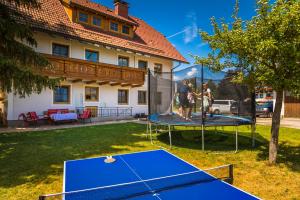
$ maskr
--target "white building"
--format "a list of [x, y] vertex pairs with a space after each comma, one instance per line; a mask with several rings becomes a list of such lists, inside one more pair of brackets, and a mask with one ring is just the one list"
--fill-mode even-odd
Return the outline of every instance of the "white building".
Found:
[[[34, 94], [25, 98], [9, 94], [2, 100], [8, 123], [13, 125], [21, 113], [33, 111], [40, 115], [44, 114], [49, 109], [67, 109], [75, 111], [79, 109], [92, 109], [94, 117], [100, 118], [105, 115], [112, 115], [116, 116], [116, 112], [123, 116], [130, 114], [143, 113], [147, 114], [147, 67], [158, 72], [169, 72], [173, 66], [173, 61], [187, 62], [183, 56], [169, 43], [165, 37], [143, 21], [128, 14], [128, 4], [123, 1], [116, 1], [114, 10], [86, 0], [43, 0], [39, 11], [35, 10], [22, 9], [30, 18], [26, 23], [31, 24], [35, 32], [35, 38], [38, 44], [35, 50], [48, 58], [55, 68], [42, 73], [51, 77], [62, 77], [66, 79], [54, 90], [46, 90], [39, 94]], [[104, 113], [99, 113], [102, 108]]]

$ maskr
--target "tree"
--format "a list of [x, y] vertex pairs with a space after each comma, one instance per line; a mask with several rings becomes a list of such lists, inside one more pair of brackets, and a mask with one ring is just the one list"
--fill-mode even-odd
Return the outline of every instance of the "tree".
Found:
[[41, 71], [46, 68], [51, 66], [47, 59], [32, 49], [38, 45], [33, 36], [32, 28], [26, 22], [25, 16], [18, 12], [18, 7], [24, 7], [27, 9], [38, 9], [40, 6], [37, 0], [0, 0], [0, 91], [8, 93], [13, 92], [23, 97], [34, 92], [39, 93], [45, 88], [52, 88], [59, 83], [59, 79], [51, 79], [48, 77], [42, 75]]
[[269, 147], [269, 164], [275, 164], [278, 150], [278, 143], [283, 94], [284, 91], [290, 91], [299, 94], [300, 88], [300, 0], [278, 0], [272, 4], [270, 0], [258, 0], [257, 5], [256, 14], [252, 19], [245, 21], [238, 17], [239, 5], [237, 0], [233, 16], [233, 22], [227, 23], [223, 20], [220, 22], [213, 18], [211, 20], [214, 32], [212, 35], [204, 31], [200, 31], [201, 39], [210, 45], [212, 52], [205, 58], [195, 57], [197, 63], [205, 62], [211, 64], [213, 69], [220, 70], [226, 67], [235, 67], [239, 73], [235, 77], [235, 81], [247, 83], [253, 92], [256, 86], [270, 86], [277, 92], [275, 108], [272, 120], [271, 136]]

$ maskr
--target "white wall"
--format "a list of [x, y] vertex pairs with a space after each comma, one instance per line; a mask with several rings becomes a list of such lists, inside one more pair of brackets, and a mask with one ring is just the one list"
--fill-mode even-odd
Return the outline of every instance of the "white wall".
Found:
[[138, 60], [143, 60], [148, 62], [148, 67], [153, 70], [155, 62], [163, 65], [163, 72], [169, 72], [173, 64], [172, 60], [152, 56], [148, 57], [148, 56], [139, 55], [132, 53], [128, 53], [122, 50], [119, 51], [115, 49], [108, 49], [102, 46], [98, 47], [94, 45], [90, 44], [85, 44], [78, 41], [72, 40], [67, 40], [61, 37], [55, 36], [51, 36], [45, 33], [36, 33], [35, 38], [38, 43], [36, 51], [47, 54], [52, 54], [52, 43], [57, 43], [62, 44], [69, 45], [70, 54], [70, 58], [85, 59], [85, 49], [89, 49], [94, 50], [99, 52], [99, 62], [107, 63], [111, 64], [118, 65], [118, 56], [124, 56], [129, 57], [129, 66], [131, 67], [138, 68]]
[[[133, 107], [133, 114], [138, 113], [147, 113], [147, 105], [138, 105], [138, 91], [140, 90], [147, 91], [147, 79], [146, 77], [144, 86], [135, 88], [106, 85], [91, 84], [88, 86], [94, 86], [99, 87], [99, 102], [84, 102], [84, 89], [86, 85], [83, 83], [72, 83], [67, 81], [63, 83], [71, 86], [71, 100], [70, 104], [53, 104], [53, 91], [48, 89], [39, 94], [33, 94], [29, 97], [24, 98], [20, 98], [11, 94], [8, 95], [8, 120], [17, 120], [20, 113], [25, 113], [31, 111], [36, 111], [39, 115], [51, 108], [63, 108], [74, 109], [77, 107], [94, 106], [105, 107], [128, 106]], [[130, 61], [130, 67], [138, 68], [138, 59], [143, 60], [148, 62], [148, 67], [153, 70], [154, 66], [154, 63], [159, 63], [163, 65], [163, 72], [170, 72], [173, 64], [171, 60], [155, 57], [148, 57], [125, 52], [126, 51], [119, 51], [112, 49], [108, 49], [104, 47], [97, 47], [93, 45], [85, 44], [72, 40], [67, 40], [60, 37], [53, 36], [43, 33], [36, 33], [35, 37], [38, 43], [36, 51], [48, 54], [52, 54], [52, 43], [56, 43], [65, 44], [70, 46], [70, 58], [84, 59], [85, 57], [84, 53], [86, 48], [99, 51], [99, 62], [108, 63], [118, 65], [118, 56], [120, 55], [129, 57]], [[129, 105], [118, 105], [118, 89], [129, 89]]]
[[[53, 91], [48, 89], [39, 94], [33, 94], [29, 97], [23, 98], [10, 94], [9, 97], [9, 111], [8, 120], [17, 120], [20, 113], [26, 113], [32, 111], [38, 112], [37, 114], [41, 115], [50, 108], [54, 109], [67, 108], [74, 111], [76, 107], [96, 106], [101, 107], [133, 107], [133, 114], [138, 113], [147, 113], [147, 105], [138, 105], [138, 90], [146, 91], [145, 87], [134, 88], [128, 87], [115, 86], [105, 85], [100, 86], [96, 84], [91, 84], [87, 85], [82, 83], [77, 83], [63, 82], [62, 85], [70, 85], [71, 91], [71, 100], [70, 104], [55, 104], [53, 101]], [[99, 89], [99, 101], [95, 102], [85, 102], [85, 86], [98, 87]], [[118, 105], [118, 89], [127, 89], [129, 92], [129, 100], [128, 105]]]

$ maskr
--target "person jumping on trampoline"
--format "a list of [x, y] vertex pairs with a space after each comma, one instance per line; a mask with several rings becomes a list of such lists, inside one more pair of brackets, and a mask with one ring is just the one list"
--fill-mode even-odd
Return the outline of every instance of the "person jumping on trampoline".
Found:
[[[208, 87], [208, 85], [209, 84], [205, 83], [203, 84], [203, 112], [202, 110], [204, 118], [206, 118], [207, 113], [209, 112], [211, 117], [212, 117], [212, 111], [213, 97], [211, 91]], [[202, 94], [200, 92], [199, 94], [195, 93], [194, 93], [197, 97], [201, 99], [202, 98]]]
[[189, 103], [187, 114], [187, 120], [191, 121], [189, 120], [191, 120], [192, 109], [194, 108], [195, 102], [195, 96], [193, 91], [193, 87], [192, 83], [190, 83], [188, 84], [189, 90], [187, 96]]
[[208, 107], [206, 112], [208, 111], [210, 113], [210, 117], [213, 117], [213, 113], [212, 104], [214, 103], [214, 99], [211, 91], [208, 87], [208, 85], [206, 82], [203, 86], [203, 90], [205, 91], [203, 91], [205, 96], [207, 96], [208, 100], [207, 98], [208, 103]]
[[187, 83], [187, 81], [185, 80], [182, 81], [182, 87], [181, 85], [178, 89], [179, 99], [179, 115], [185, 119], [187, 118], [186, 113], [186, 109], [187, 109], [189, 105], [188, 96], [187, 98], [189, 90]]

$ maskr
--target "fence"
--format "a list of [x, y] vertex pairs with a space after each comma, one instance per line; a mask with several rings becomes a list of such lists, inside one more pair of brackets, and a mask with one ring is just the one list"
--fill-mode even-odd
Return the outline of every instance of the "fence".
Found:
[[291, 117], [300, 118], [300, 97], [286, 96], [285, 97], [285, 112], [284, 116], [287, 117]]
[[76, 108], [76, 112], [78, 113], [82, 113], [84, 109], [85, 110], [90, 110], [92, 115], [92, 118], [100, 118], [119, 117], [128, 117], [132, 116], [132, 107], [94, 107], [90, 106], [88, 107], [84, 107]]

